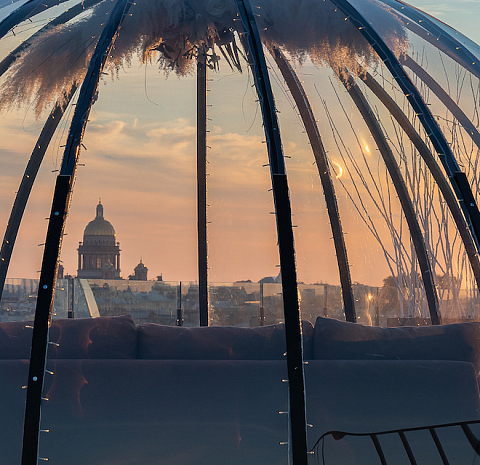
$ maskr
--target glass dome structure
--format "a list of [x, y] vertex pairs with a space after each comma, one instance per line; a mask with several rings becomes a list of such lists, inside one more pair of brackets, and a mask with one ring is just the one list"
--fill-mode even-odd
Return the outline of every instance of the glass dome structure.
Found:
[[[0, 107], [4, 137], [1, 216], [5, 229], [0, 255], [0, 324], [10, 339], [20, 327], [31, 332], [24, 396], [26, 408], [11, 444], [21, 444], [10, 456], [26, 465], [43, 458], [75, 463], [60, 443], [71, 443], [76, 420], [93, 434], [73, 447], [89, 463], [186, 463], [304, 463], [325, 460], [326, 431], [314, 423], [310, 432], [307, 417], [329, 417], [314, 393], [323, 368], [316, 358], [345, 363], [351, 376], [378, 368], [352, 364], [344, 349], [364, 336], [338, 336], [339, 348], [328, 352], [320, 338], [361, 330], [330, 327], [343, 320], [367, 331], [380, 331], [379, 327], [445, 326], [408, 332], [371, 332], [371, 341], [387, 337], [389, 354], [365, 351], [367, 358], [404, 359], [388, 345], [400, 335], [418, 345], [404, 360], [442, 360], [437, 382], [468, 371], [460, 362], [476, 363], [475, 355], [419, 355], [436, 338], [460, 331], [469, 348], [475, 346], [472, 329], [479, 317], [480, 228], [478, 163], [480, 159], [480, 47], [455, 29], [400, 0], [257, 0], [57, 1], [21, 0], [0, 5]], [[122, 419], [102, 415], [102, 405], [88, 404], [89, 393], [124, 392], [129, 400], [133, 387], [112, 372], [123, 370], [150, 385], [148, 376], [171, 376], [171, 386], [162, 385], [165, 394], [195, 396], [187, 388], [199, 381], [204, 397], [219, 395], [218, 412], [204, 399], [183, 410], [196, 413], [204, 407], [205, 425], [196, 417], [181, 422], [172, 409], [161, 428], [151, 419], [124, 420], [125, 431], [138, 427], [128, 453], [129, 436], [119, 432]], [[424, 417], [391, 426], [388, 422], [359, 427], [347, 422], [330, 429], [367, 435], [380, 463], [387, 463], [377, 435], [395, 430], [410, 461], [414, 455], [405, 436], [413, 429], [429, 432], [445, 463], [432, 427], [454, 424], [463, 430], [469, 454], [476, 438], [471, 426], [479, 420], [474, 394], [468, 408], [459, 404], [456, 415]], [[277, 413], [285, 413], [283, 441], [273, 434], [275, 421], [242, 418], [242, 409], [260, 412], [251, 398], [284, 378], [285, 405], [276, 405], [275, 395], [267, 396]], [[355, 436], [348, 445], [352, 458], [334, 444], [332, 463], [372, 463]], [[51, 362], [59, 366], [59, 378], [66, 382], [73, 361], [82, 360], [67, 393], [43, 375]], [[188, 373], [212, 373], [220, 380], [214, 388], [180, 371], [181, 364], [158, 366], [155, 360], [189, 360]], [[409, 363], [392, 374], [391, 381], [410, 376], [421, 386], [422, 378]], [[152, 446], [162, 434], [167, 445], [185, 434], [180, 450]], [[334, 377], [345, 368], [326, 363], [332, 377], [346, 386], [355, 381]], [[114, 347], [122, 337], [136, 347], [131, 354]], [[265, 355], [278, 342], [283, 357], [261, 370], [277, 356]], [[44, 417], [56, 425], [45, 440], [41, 433]], [[286, 445], [282, 451], [259, 446], [267, 440]], [[78, 347], [63, 350], [54, 334]], [[163, 350], [146, 345], [165, 337]], [[212, 435], [226, 438], [216, 450]], [[89, 221], [100, 196], [96, 220]], [[97, 340], [104, 340], [106, 349], [95, 349]], [[335, 382], [320, 393], [335, 392]], [[344, 433], [332, 436], [334, 441], [344, 441]], [[100, 424], [112, 431], [102, 437]], [[412, 412], [421, 412], [419, 397]], [[449, 338], [445, 350], [457, 345]], [[96, 236], [110, 237], [104, 245]]]

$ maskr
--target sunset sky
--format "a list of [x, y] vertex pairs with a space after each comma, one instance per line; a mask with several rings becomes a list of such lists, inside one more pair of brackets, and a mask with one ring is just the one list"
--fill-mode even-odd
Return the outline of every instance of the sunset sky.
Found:
[[[135, 58], [130, 66], [118, 69], [118, 77], [104, 76], [100, 85], [99, 97], [92, 109], [80, 161], [61, 257], [66, 272], [75, 275], [77, 270], [77, 248], [87, 223], [94, 218], [98, 199], [104, 206], [105, 218], [113, 224], [120, 244], [122, 276], [127, 278], [142, 257], [152, 279], [161, 273], [166, 281], [196, 281], [196, 140], [195, 75], [177, 77], [173, 72], [166, 78], [154, 62], [144, 67]], [[225, 282], [243, 279], [257, 280], [278, 274], [275, 223], [269, 173], [261, 119], [250, 73], [233, 73], [222, 59], [219, 73], [209, 73], [209, 130], [208, 201], [210, 278], [212, 282]], [[338, 283], [338, 274], [322, 190], [305, 135], [277, 72], [272, 79], [276, 95], [285, 152], [292, 196], [299, 279], [307, 283], [320, 282]], [[47, 153], [26, 212], [10, 267], [9, 277], [38, 277], [46, 229], [55, 179], [61, 160], [63, 146], [73, 111], [69, 109]], [[1, 124], [0, 177], [0, 228], [5, 226], [23, 170], [48, 111], [44, 111], [37, 121], [30, 105], [4, 113]], [[336, 185], [352, 270], [352, 280], [379, 286], [390, 271], [383, 261], [379, 244], [373, 240], [340, 187]], [[476, 0], [450, 1], [416, 0], [411, 3], [453, 26], [480, 44], [478, 18], [480, 7]], [[338, 99], [343, 100], [348, 111], [351, 106], [338, 84], [332, 84], [330, 72], [322, 71], [312, 77], [313, 67], [307, 60], [299, 72], [320, 115], [322, 98], [339, 125], [344, 115], [335, 105]], [[328, 120], [323, 115], [320, 125], [333, 162], [342, 162], [334, 153]], [[355, 115], [349, 110], [363, 148], [368, 147], [371, 139]], [[8, 36], [1, 42], [2, 54], [12, 49], [20, 39]]]

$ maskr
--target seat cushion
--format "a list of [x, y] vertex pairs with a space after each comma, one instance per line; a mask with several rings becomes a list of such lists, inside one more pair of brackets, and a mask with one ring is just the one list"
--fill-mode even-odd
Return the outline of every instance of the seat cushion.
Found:
[[[281, 381], [288, 375], [285, 361], [173, 360], [49, 360], [46, 367], [55, 374], [45, 378], [45, 393], [49, 401], [42, 404], [42, 426], [51, 432], [40, 436], [40, 457], [47, 457], [52, 464], [86, 465], [288, 465], [288, 447], [279, 443], [288, 441], [288, 415], [282, 413], [288, 410], [288, 384]], [[370, 432], [479, 419], [479, 402], [473, 366], [465, 362], [371, 361], [332, 361], [314, 360], [305, 365], [306, 393], [309, 451], [323, 433], [332, 430], [352, 432]], [[23, 360], [0, 361], [0, 445], [2, 464], [20, 464], [26, 391], [20, 388], [28, 376], [28, 362]], [[325, 445], [326, 464], [357, 465], [380, 465], [371, 440], [368, 436], [365, 441], [368, 450], [352, 441], [331, 441]], [[452, 465], [474, 464], [474, 452], [467, 442], [452, 441], [442, 433], [441, 438]], [[404, 465], [408, 460], [403, 449], [392, 459], [392, 448], [381, 438], [388, 465]], [[354, 460], [343, 460], [344, 456], [332, 448], [332, 442], [354, 453]], [[427, 459], [418, 464], [440, 464], [438, 452], [434, 449]], [[411, 445], [426, 448], [426, 441], [412, 440]], [[319, 454], [315, 463], [323, 463]]]

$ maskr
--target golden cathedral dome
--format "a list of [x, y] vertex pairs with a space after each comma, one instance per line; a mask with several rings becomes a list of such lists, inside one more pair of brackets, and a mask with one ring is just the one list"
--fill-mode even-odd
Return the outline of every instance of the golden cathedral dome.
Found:
[[96, 218], [88, 223], [84, 231], [84, 236], [115, 236], [115, 230], [111, 223], [103, 218], [103, 206], [100, 202], [96, 208]]

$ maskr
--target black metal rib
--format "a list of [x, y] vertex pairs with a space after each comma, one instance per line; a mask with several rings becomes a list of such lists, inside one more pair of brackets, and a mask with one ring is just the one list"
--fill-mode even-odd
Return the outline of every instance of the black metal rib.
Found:
[[477, 455], [480, 455], [480, 442], [473, 433], [470, 428], [468, 424], [465, 423], [461, 425], [463, 431], [467, 439]]
[[432, 76], [409, 56], [407, 55], [401, 57], [401, 63], [413, 71], [430, 89], [453, 115], [462, 126], [478, 148], [480, 148], [480, 134], [468, 117], [459, 107], [455, 102], [439, 84], [434, 80]]
[[404, 432], [402, 430], [398, 433], [400, 438], [408, 457], [411, 464], [412, 465], [417, 465], [417, 463], [409, 443]]
[[75, 172], [77, 159], [79, 154], [81, 143], [91, 107], [93, 104], [93, 98], [98, 88], [98, 84], [110, 50], [122, 21], [131, 4], [128, 0], [117, 0], [115, 7], [109, 16], [110, 18], [103, 31], [89, 65], [89, 68], [82, 85], [72, 122], [63, 157], [60, 175], [73, 175]]
[[449, 465], [449, 462], [442, 445], [438, 436], [436, 432], [435, 428], [431, 427], [433, 428], [429, 428], [430, 433], [437, 449], [444, 465]]
[[0, 252], [0, 299], [1, 301], [4, 286], [13, 250], [16, 240], [18, 232], [31, 191], [39, 169], [44, 157], [46, 151], [58, 125], [65, 111], [77, 88], [75, 83], [68, 92], [65, 92], [61, 99], [57, 101], [48, 118], [38, 138], [27, 165], [18, 190], [15, 199], [7, 225]]
[[416, 215], [415, 210], [400, 170], [382, 129], [368, 103], [351, 76], [347, 82], [343, 82], [349, 94], [357, 107], [369, 130], [373, 137], [383, 159], [397, 194], [409, 228], [410, 234], [415, 250], [423, 282], [432, 324], [441, 324], [437, 292], [433, 280], [433, 275], [422, 232]]
[[51, 322], [58, 264], [58, 256], [59, 244], [62, 238], [68, 205], [71, 180], [71, 176], [57, 176], [54, 197], [51, 210], [42, 264], [42, 269], [36, 306], [27, 389], [23, 438], [22, 465], [37, 465], [38, 444], [41, 410], [49, 327]]
[[396, 0], [379, 0], [394, 9], [412, 21], [403, 21], [403, 25], [444, 53], [480, 79], [480, 65], [479, 58], [472, 54], [462, 43], [457, 40], [446, 31], [438, 26], [430, 19], [428, 15], [404, 2]]
[[387, 465], [387, 464], [383, 450], [381, 446], [378, 438], [376, 434], [371, 434], [370, 436], [372, 440], [376, 450], [378, 456], [382, 465]]
[[[424, 431], [432, 429], [438, 429], [458, 426], [462, 427], [477, 424], [475, 425], [480, 425], [480, 420], [476, 420], [455, 422], [438, 424], [434, 425], [388, 430], [372, 432], [362, 433], [349, 432], [333, 430], [325, 432], [318, 438], [313, 447], [312, 450], [319, 445], [319, 444], [325, 437], [330, 436], [341, 439], [346, 436], [359, 437], [363, 437], [375, 435], [378, 436], [393, 434], [397, 434], [400, 432], [407, 432]], [[475, 439], [475, 437], [468, 427], [469, 434]]]
[[78, 15], [87, 9], [99, 3], [104, 0], [85, 0], [80, 3], [73, 6], [63, 13], [49, 22], [49, 23], [23, 42], [7, 55], [4, 59], [0, 61], [0, 76], [2, 76], [17, 59], [22, 51], [23, 51], [29, 47], [34, 39], [45, 33], [54, 27], [64, 24]]
[[49, 5], [43, 0], [30, 0], [25, 3], [15, 10], [0, 22], [0, 38], [4, 37], [9, 31], [23, 21], [61, 3], [68, 1], [66, 0], [56, 0], [53, 4]]
[[198, 264], [199, 292], [199, 312], [200, 326], [208, 326], [208, 273], [207, 240], [207, 202], [206, 167], [207, 161], [206, 154], [207, 142], [206, 138], [207, 130], [207, 75], [204, 50], [200, 49], [197, 61], [197, 230]]
[[464, 212], [465, 217], [478, 248], [480, 233], [480, 213], [473, 197], [470, 185], [464, 182], [459, 166], [444, 136], [429, 109], [422, 99], [418, 91], [402, 67], [398, 60], [372, 26], [352, 5], [348, 0], [331, 0], [346, 16], [359, 31], [373, 48], [389, 70], [414, 110], [439, 156], [440, 159]]
[[25, 413], [22, 458], [22, 465], [37, 465], [38, 443], [42, 397], [48, 340], [48, 331], [51, 320], [57, 274], [57, 270], [64, 227], [67, 215], [80, 146], [94, 96], [98, 86], [100, 76], [122, 21], [131, 4], [124, 0], [118, 0], [103, 31], [91, 60], [85, 79], [82, 86], [70, 130], [62, 162], [62, 169], [56, 183], [43, 258], [36, 309], [32, 341]]
[[[322, 442], [322, 449], [326, 437], [330, 435], [333, 439], [340, 440], [347, 436], [354, 437], [370, 437], [374, 444], [382, 465], [386, 465], [387, 463], [378, 438], [380, 436], [395, 434], [399, 434], [400, 437], [409, 457], [411, 463], [413, 464], [411, 457], [416, 461], [406, 438], [405, 433], [409, 432], [430, 431], [432, 437], [444, 465], [450, 465], [438, 436], [435, 430], [440, 429], [460, 426], [470, 444], [477, 454], [480, 455], [480, 442], [471, 430], [470, 425], [476, 424], [480, 424], [480, 420], [474, 420], [472, 421], [465, 421], [433, 425], [420, 427], [404, 428], [393, 430], [389, 430], [373, 432], [356, 433], [341, 431], [330, 431], [326, 432], [319, 437], [312, 448], [312, 453]], [[406, 449], [410, 449], [410, 452]]]
[[356, 316], [350, 269], [344, 237], [336, 197], [326, 153], [318, 127], [308, 98], [296, 74], [280, 50], [276, 47], [272, 47], [270, 51], [276, 62], [294, 99], [306, 130], [315, 159], [323, 189], [333, 237], [341, 285], [346, 321], [356, 322]]
[[368, 72], [361, 76], [365, 83], [378, 99], [379, 99], [402, 128], [421, 156], [437, 184], [450, 211], [465, 248], [477, 284], [477, 288], [480, 289], [480, 261], [474, 241], [456, 198], [454, 193], [433, 155], [423, 140], [417, 132], [403, 111], [374, 78]]
[[297, 284], [294, 243], [289, 194], [279, 128], [273, 94], [271, 87], [261, 41], [249, 0], [236, 0], [237, 5], [244, 31], [244, 39], [252, 68], [255, 84], [261, 107], [271, 173], [276, 215], [282, 284], [287, 354], [287, 367], [289, 386], [290, 449], [292, 453], [293, 465], [307, 465], [306, 420], [302, 343]]
[[[76, 82], [69, 92], [64, 94], [62, 98], [58, 100], [45, 124], [32, 152], [14, 202], [0, 251], [0, 301], [2, 296], [5, 281], [13, 249], [29, 196], [45, 153], [64, 112], [77, 88]], [[67, 10], [23, 42], [5, 57], [0, 63], [0, 77], [4, 74], [19, 56], [21, 52], [29, 47], [34, 39], [52, 28], [67, 22], [89, 8], [104, 0], [85, 0]]]

